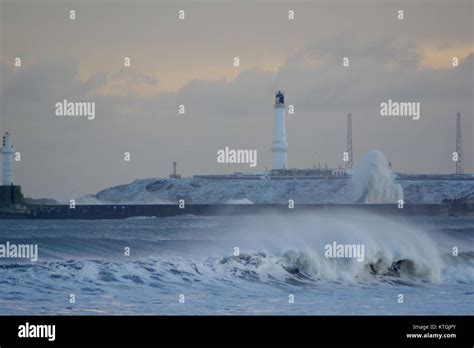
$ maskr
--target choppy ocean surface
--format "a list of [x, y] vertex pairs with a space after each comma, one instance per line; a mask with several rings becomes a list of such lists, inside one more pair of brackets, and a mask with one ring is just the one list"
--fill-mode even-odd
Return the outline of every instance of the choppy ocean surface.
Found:
[[[135, 218], [124, 220], [80, 221], [0, 220], [0, 243], [38, 244], [39, 259], [36, 263], [28, 260], [0, 258], [0, 315], [54, 314], [168, 314], [172, 315], [203, 314], [283, 314], [287, 315], [386, 314], [474, 314], [474, 217], [425, 217], [393, 219], [367, 214], [325, 212], [320, 214], [216, 217], [189, 216], [164, 218]], [[348, 258], [333, 259], [325, 257], [324, 246], [333, 242], [365, 245], [365, 257], [363, 262]], [[453, 256], [453, 247], [459, 248], [459, 256]], [[70, 294], [75, 294], [76, 303], [70, 303]], [[126, 247], [130, 248], [130, 256], [123, 255]], [[403, 294], [403, 303], [399, 303], [399, 294]], [[289, 303], [289, 297], [294, 297], [294, 303]]]

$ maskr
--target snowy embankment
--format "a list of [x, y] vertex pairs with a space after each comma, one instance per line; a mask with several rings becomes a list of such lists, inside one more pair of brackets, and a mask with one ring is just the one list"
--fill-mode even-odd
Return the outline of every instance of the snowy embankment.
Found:
[[[203, 204], [216, 203], [225, 204], [234, 203], [247, 204], [256, 203], [287, 203], [290, 198], [299, 203], [355, 203], [351, 179], [290, 180], [206, 180], [184, 179], [142, 179], [128, 184], [106, 189], [94, 195], [84, 196], [78, 200], [78, 204], [156, 204], [175, 203], [180, 199], [184, 199], [189, 204]], [[474, 194], [474, 181], [460, 180], [406, 180], [397, 182], [403, 190], [403, 196], [406, 203], [440, 203], [444, 198], [452, 199]]]
[[298, 203], [395, 203], [402, 198], [405, 203], [441, 203], [443, 199], [451, 199], [474, 195], [474, 180], [397, 180], [383, 154], [377, 150], [371, 150], [353, 169], [351, 177], [344, 178], [316, 179], [261, 180], [197, 179], [140, 179], [128, 184], [106, 189], [94, 195], [83, 196], [76, 201], [80, 204], [174, 204], [183, 198], [187, 204], [250, 204], [277, 203], [286, 204], [290, 198]]

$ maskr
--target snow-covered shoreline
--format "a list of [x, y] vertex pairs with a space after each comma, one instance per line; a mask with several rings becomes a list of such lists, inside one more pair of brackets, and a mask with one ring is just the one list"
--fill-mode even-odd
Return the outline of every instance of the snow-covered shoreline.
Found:
[[350, 176], [337, 178], [267, 180], [257, 179], [253, 180], [243, 179], [204, 179], [200, 178], [186, 179], [138, 179], [131, 183], [102, 190], [95, 195], [84, 196], [78, 199], [77, 204], [165, 204], [176, 203], [182, 199], [188, 204], [284, 204], [291, 200], [297, 203], [340, 203], [396, 203], [402, 200], [406, 203], [441, 203], [443, 199], [454, 199], [474, 194], [474, 180], [397, 180], [382, 152], [371, 149], [353, 169]]
[[[105, 189], [94, 195], [83, 196], [77, 200], [77, 204], [163, 204], [176, 203], [183, 198], [187, 204], [223, 204], [237, 202], [242, 202], [242, 204], [287, 203], [290, 198], [299, 203], [354, 203], [350, 179], [333, 179], [264, 180], [172, 179], [149, 178], [151, 179], [138, 179], [131, 183]], [[452, 199], [459, 198], [474, 194], [474, 181], [470, 180], [396, 180], [396, 183], [402, 186], [405, 203], [441, 203], [443, 199]]]

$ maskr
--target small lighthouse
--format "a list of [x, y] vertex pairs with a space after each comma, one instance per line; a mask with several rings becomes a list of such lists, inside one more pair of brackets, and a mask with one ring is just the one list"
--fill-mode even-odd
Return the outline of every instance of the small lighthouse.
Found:
[[287, 169], [287, 149], [288, 145], [286, 141], [285, 109], [284, 94], [280, 91], [278, 91], [275, 96], [274, 113], [275, 120], [274, 121], [274, 133], [272, 147], [272, 169], [275, 170]]
[[1, 150], [3, 161], [2, 181], [2, 185], [7, 186], [13, 185], [13, 157], [14, 151], [11, 134], [10, 135], [7, 131], [3, 137], [3, 146]]
[[11, 134], [10, 135], [7, 131], [3, 137], [2, 147], [0, 151], [3, 157], [2, 164], [3, 164], [2, 171], [2, 185], [0, 185], [0, 209], [7, 209], [13, 213], [17, 212], [24, 213], [26, 208], [24, 198], [19, 185], [14, 185], [13, 180], [13, 161], [14, 151]]

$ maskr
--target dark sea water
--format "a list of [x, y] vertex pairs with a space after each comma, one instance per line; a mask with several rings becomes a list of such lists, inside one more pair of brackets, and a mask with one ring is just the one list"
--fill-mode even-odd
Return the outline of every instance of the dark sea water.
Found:
[[[0, 220], [0, 243], [38, 244], [39, 258], [36, 262], [24, 259], [0, 258], [0, 314], [20, 315], [31, 314], [265, 314], [309, 315], [356, 314], [474, 314], [474, 217], [426, 217], [389, 219], [359, 212], [327, 213], [322, 214], [214, 217], [191, 216], [162, 218], [136, 218], [125, 220], [82, 221], [52, 220]], [[352, 258], [333, 259], [325, 257], [325, 244], [333, 243], [364, 244], [365, 256], [362, 262]], [[453, 256], [453, 247], [458, 247], [459, 255]], [[71, 293], [75, 298], [75, 303], [70, 303]], [[128, 247], [131, 255], [124, 255]], [[403, 294], [403, 303], [398, 302]]]

